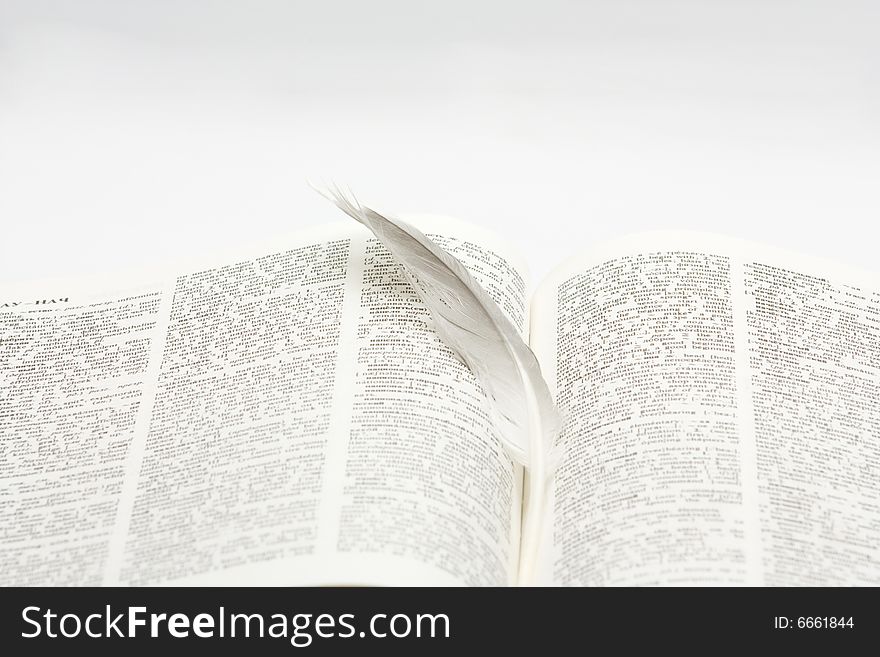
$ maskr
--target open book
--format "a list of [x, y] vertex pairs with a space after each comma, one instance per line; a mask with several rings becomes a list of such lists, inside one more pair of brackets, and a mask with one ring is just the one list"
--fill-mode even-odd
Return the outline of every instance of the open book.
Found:
[[[3, 584], [359, 584], [504, 585], [517, 583], [523, 474], [502, 449], [476, 380], [432, 331], [425, 309], [391, 257], [364, 227], [350, 221], [169, 272], [9, 286], [0, 289], [0, 568]], [[559, 267], [532, 294], [523, 258], [496, 236], [456, 221], [425, 217], [409, 219], [464, 263], [531, 342], [563, 417], [562, 452], [540, 552], [539, 583], [556, 585], [719, 584], [815, 585], [880, 583], [880, 277], [735, 241], [695, 234], [649, 234], [599, 246]]]

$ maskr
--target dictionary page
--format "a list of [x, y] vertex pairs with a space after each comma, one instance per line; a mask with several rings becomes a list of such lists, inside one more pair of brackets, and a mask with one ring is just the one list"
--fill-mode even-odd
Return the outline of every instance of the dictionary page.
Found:
[[[82, 282], [58, 281], [2, 289], [0, 305], [0, 570], [4, 584], [218, 584], [422, 584], [501, 585], [513, 582], [517, 565], [522, 474], [505, 453], [486, 415], [480, 386], [429, 328], [427, 313], [385, 250], [353, 221], [165, 272]], [[525, 270], [519, 257], [495, 237], [457, 221], [422, 218], [414, 222], [462, 260], [524, 331], [528, 327]]]
[[566, 422], [560, 439], [565, 455], [557, 480], [543, 556], [543, 581], [560, 585], [880, 585], [880, 276], [747, 243], [699, 234], [659, 233], [620, 240], [563, 265], [542, 284], [532, 305], [532, 342]]

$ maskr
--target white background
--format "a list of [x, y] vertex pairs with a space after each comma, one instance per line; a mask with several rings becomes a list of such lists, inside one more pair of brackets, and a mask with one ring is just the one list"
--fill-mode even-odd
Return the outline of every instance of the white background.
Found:
[[105, 270], [120, 266], [155, 263], [246, 241], [257, 241], [342, 217], [304, 184], [307, 177], [343, 182], [382, 211], [445, 213], [501, 230], [526, 252], [537, 277], [566, 256], [604, 237], [653, 228], [695, 228], [740, 236], [874, 268], [880, 230], [880, 2], [747, 0], [469, 1], [158, 1], [82, 0], [78, 2], [0, 1], [0, 282]]

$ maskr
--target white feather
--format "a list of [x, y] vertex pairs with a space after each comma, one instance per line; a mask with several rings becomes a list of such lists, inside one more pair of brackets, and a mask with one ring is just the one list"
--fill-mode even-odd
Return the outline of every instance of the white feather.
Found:
[[415, 228], [397, 219], [381, 215], [335, 188], [327, 192], [316, 189], [346, 213], [370, 229], [396, 259], [430, 313], [438, 335], [469, 368], [481, 386], [487, 398], [487, 408], [496, 425], [504, 447], [512, 459], [526, 468], [526, 490], [520, 553], [520, 582], [532, 583], [538, 547], [540, 542], [547, 495], [557, 460], [553, 446], [560, 427], [559, 416], [534, 354], [502, 310], [459, 261]]

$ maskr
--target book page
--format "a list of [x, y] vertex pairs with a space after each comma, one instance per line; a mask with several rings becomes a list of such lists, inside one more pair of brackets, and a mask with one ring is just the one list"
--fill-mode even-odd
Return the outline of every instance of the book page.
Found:
[[737, 241], [691, 233], [656, 233], [619, 240], [563, 265], [541, 285], [532, 307], [532, 343], [566, 421], [560, 440], [565, 456], [555, 484], [555, 498], [543, 552], [543, 581], [564, 585], [880, 585], [880, 276]]
[[[167, 272], [82, 282], [62, 281], [4, 288], [0, 297], [0, 527], [0, 569], [5, 584], [463, 584], [508, 584], [516, 577], [522, 474], [506, 456], [484, 410], [482, 392], [470, 373], [429, 329], [427, 313], [385, 250], [353, 221]], [[498, 239], [459, 222], [422, 218], [415, 222], [462, 260], [524, 331], [528, 327], [525, 270], [520, 259]]]

